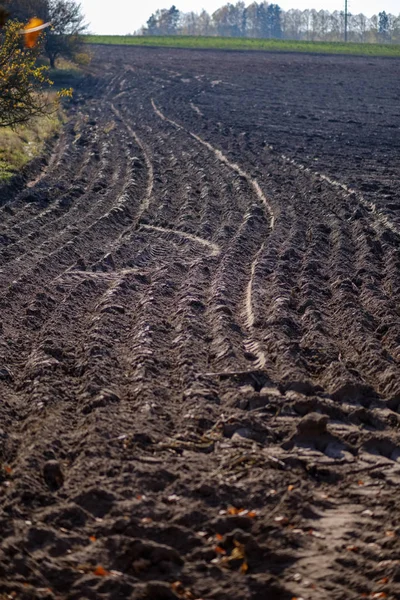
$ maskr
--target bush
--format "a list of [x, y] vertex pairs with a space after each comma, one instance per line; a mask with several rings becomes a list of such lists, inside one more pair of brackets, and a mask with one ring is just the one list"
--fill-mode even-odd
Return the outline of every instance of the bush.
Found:
[[83, 51], [75, 53], [74, 58], [75, 63], [80, 66], [83, 67], [89, 66], [92, 60], [92, 56], [90, 52], [84, 52]]
[[40, 49], [40, 44], [32, 49], [24, 49], [22, 37], [20, 31], [23, 26], [19, 22], [13, 21], [6, 25], [4, 33], [0, 35], [0, 127], [14, 126], [25, 123], [34, 116], [47, 113], [49, 108], [48, 98], [41, 93], [42, 89], [52, 83], [48, 77], [48, 67], [37, 65], [37, 60]]

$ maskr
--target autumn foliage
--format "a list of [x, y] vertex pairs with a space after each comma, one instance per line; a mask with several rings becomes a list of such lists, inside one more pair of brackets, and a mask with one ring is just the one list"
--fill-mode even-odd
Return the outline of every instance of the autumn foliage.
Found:
[[46, 96], [41, 93], [44, 87], [51, 84], [48, 75], [48, 69], [44, 66], [38, 66], [37, 59], [40, 52], [40, 43], [32, 48], [25, 48], [23, 37], [20, 32], [22, 27], [21, 23], [14, 21], [7, 24], [0, 36], [0, 127], [13, 126], [27, 122], [33, 116], [46, 113], [48, 109], [48, 101]]

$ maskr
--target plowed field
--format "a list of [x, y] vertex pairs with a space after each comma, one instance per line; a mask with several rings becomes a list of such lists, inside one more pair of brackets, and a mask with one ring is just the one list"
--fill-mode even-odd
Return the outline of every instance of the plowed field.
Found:
[[0, 589], [4, 598], [33, 599], [258, 600], [400, 598], [400, 307], [400, 191], [400, 60], [105, 47], [96, 49], [92, 74], [75, 94], [66, 127], [45, 158], [0, 192]]

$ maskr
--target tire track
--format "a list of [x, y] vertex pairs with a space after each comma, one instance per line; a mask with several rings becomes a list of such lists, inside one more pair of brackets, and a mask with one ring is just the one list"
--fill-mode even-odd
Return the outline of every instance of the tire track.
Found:
[[148, 225], [141, 224], [139, 228], [147, 230], [155, 231], [166, 234], [168, 236], [178, 236], [206, 247], [210, 250], [212, 256], [216, 256], [220, 254], [221, 251], [218, 245], [197, 236], [183, 232], [178, 230], [170, 229]]
[[157, 107], [153, 99], [151, 101], [154, 112], [163, 120], [168, 122], [177, 128], [186, 132], [198, 142], [204, 146], [213, 153], [219, 161], [226, 165], [232, 170], [237, 173], [246, 180], [248, 184], [252, 187], [256, 195], [264, 206], [270, 216], [270, 229], [274, 230], [275, 217], [271, 205], [262, 191], [257, 181], [253, 179], [250, 175], [243, 170], [236, 164], [231, 162], [219, 149], [215, 148], [210, 144], [192, 132], [186, 131], [184, 127], [180, 125], [176, 122], [166, 117]]
[[154, 182], [154, 175], [153, 166], [151, 161], [149, 157], [149, 152], [143, 143], [140, 139], [135, 132], [123, 117], [116, 107], [111, 103], [111, 107], [114, 113], [124, 124], [128, 131], [142, 151], [148, 172], [148, 181], [146, 190], [146, 194], [142, 200], [139, 210], [138, 219], [140, 220], [141, 215], [149, 208], [150, 203], [152, 195]]
[[[325, 174], [315, 171], [303, 164], [283, 154], [280, 156], [283, 161], [293, 165], [299, 170], [309, 174], [327, 183], [333, 187], [345, 193], [347, 197], [351, 196], [356, 198], [360, 205], [364, 207], [379, 224], [385, 228], [400, 236], [400, 228], [392, 221], [377, 207], [376, 203], [367, 200], [361, 192]], [[273, 150], [272, 145], [268, 149]]]
[[[214, 154], [219, 161], [227, 166], [245, 180], [253, 190], [256, 196], [261, 202], [269, 216], [269, 225], [271, 232], [274, 228], [275, 222], [275, 217], [271, 205], [262, 191], [257, 181], [235, 163], [232, 163], [221, 151], [202, 139], [198, 135], [186, 130], [176, 122], [166, 117], [157, 107], [153, 99], [151, 101], [153, 109], [159, 118], [169, 123], [178, 129], [184, 131], [190, 136]], [[245, 308], [246, 323], [249, 331], [252, 334], [254, 319], [251, 297], [252, 291], [252, 282], [255, 266], [254, 261], [251, 266], [250, 277], [246, 292], [244, 304]], [[261, 349], [260, 344], [252, 338], [244, 341], [245, 348], [257, 357], [255, 364], [256, 368], [263, 368], [266, 364], [267, 360], [264, 351]], [[225, 339], [224, 344], [226, 349], [222, 355], [224, 357], [232, 353], [232, 348]]]

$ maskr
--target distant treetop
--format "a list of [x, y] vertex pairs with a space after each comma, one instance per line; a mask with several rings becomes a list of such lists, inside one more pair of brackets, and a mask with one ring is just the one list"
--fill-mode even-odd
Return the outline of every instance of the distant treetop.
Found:
[[[343, 41], [345, 23], [344, 12], [309, 9], [305, 10], [293, 9], [284, 12], [278, 4], [260, 3], [254, 2], [246, 7], [242, 0], [235, 4], [227, 3], [210, 15], [204, 9], [201, 13], [189, 12], [180, 12], [174, 4], [170, 9], [158, 10], [150, 16], [145, 27], [139, 32], [143, 35], [184, 35], [288, 39], [292, 40], [323, 41]], [[400, 43], [400, 15], [394, 16], [383, 11], [369, 19], [362, 14], [348, 14], [348, 31], [347, 38], [349, 42], [382, 43]]]

